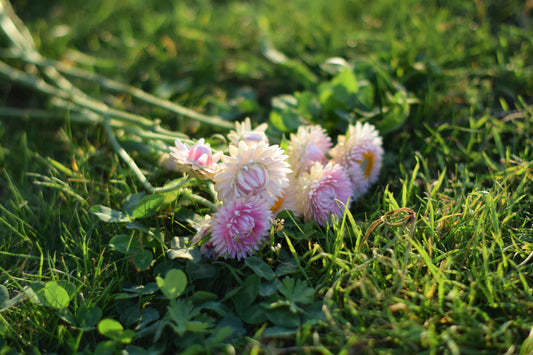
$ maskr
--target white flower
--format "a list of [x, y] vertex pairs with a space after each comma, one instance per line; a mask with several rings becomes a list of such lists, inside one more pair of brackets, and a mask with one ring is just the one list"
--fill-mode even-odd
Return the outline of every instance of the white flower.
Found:
[[193, 226], [197, 231], [191, 242], [192, 245], [198, 244], [202, 239], [212, 233], [212, 229], [211, 227], [212, 221], [212, 217], [209, 215], [205, 215], [204, 218], [195, 218]]
[[382, 144], [382, 139], [374, 126], [367, 123], [363, 124], [357, 122], [355, 126], [349, 125], [346, 136], [339, 136], [337, 145], [330, 150], [330, 154], [336, 163], [341, 165], [349, 176], [353, 186], [353, 195], [354, 199], [367, 192], [371, 184], [377, 181], [382, 164], [383, 151]]
[[219, 165], [214, 180], [219, 199], [226, 203], [236, 198], [244, 197], [250, 195], [260, 195], [271, 207], [283, 194], [283, 190], [288, 184], [287, 174], [291, 172], [289, 165], [286, 161], [287, 156], [283, 154], [283, 150], [277, 145], [270, 146], [262, 141], [249, 146], [242, 140], [237, 147], [232, 145], [229, 146], [229, 156], [222, 156], [222, 164]]
[[275, 216], [282, 211], [287, 210], [296, 212], [296, 202], [297, 190], [295, 187], [297, 183], [294, 179], [294, 174], [290, 173], [288, 176], [289, 184], [284, 190], [281, 197], [279, 197], [277, 201], [271, 206], [271, 210]]
[[326, 156], [332, 145], [331, 140], [324, 129], [318, 125], [300, 126], [296, 134], [291, 134], [287, 152], [289, 156], [289, 162], [296, 176], [299, 176], [301, 173], [309, 171], [310, 167], [316, 162], [325, 163], [327, 159]]
[[220, 153], [212, 154], [210, 144], [205, 142], [203, 138], [199, 140], [190, 148], [186, 143], [182, 143], [178, 138], [175, 142], [175, 147], [170, 147], [170, 155], [175, 159], [176, 169], [185, 171], [193, 176], [198, 177], [203, 179], [207, 178], [212, 179], [216, 169], [216, 164], [220, 158]]
[[241, 141], [245, 142], [247, 144], [254, 144], [262, 141], [268, 144], [268, 139], [265, 133], [267, 126], [266, 122], [252, 130], [250, 118], [247, 117], [242, 123], [236, 122], [236, 130], [232, 131], [228, 134], [228, 138], [233, 145], [238, 146]]

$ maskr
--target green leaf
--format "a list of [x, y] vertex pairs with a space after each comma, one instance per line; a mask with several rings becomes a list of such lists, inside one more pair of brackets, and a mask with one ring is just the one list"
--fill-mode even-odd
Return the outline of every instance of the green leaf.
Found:
[[284, 95], [280, 95], [273, 98], [271, 103], [272, 107], [273, 108], [279, 111], [293, 110], [297, 108], [298, 101], [297, 100], [295, 96], [286, 94]]
[[141, 318], [141, 322], [140, 320], [138, 327], [141, 328], [148, 326], [151, 323], [155, 322], [155, 321], [160, 319], [160, 315], [158, 311], [155, 309], [151, 307], [147, 307], [142, 310]]
[[278, 307], [280, 308], [267, 309], [265, 313], [266, 317], [274, 324], [286, 328], [296, 328], [301, 325], [301, 321], [299, 315], [295, 314], [287, 309], [286, 307]]
[[327, 320], [322, 308], [324, 304], [322, 300], [321, 300], [313, 303], [305, 307], [305, 312], [302, 316], [302, 324], [314, 325]]
[[353, 109], [357, 100], [358, 84], [354, 73], [349, 68], [345, 68], [329, 82], [323, 83], [319, 86], [319, 98], [320, 102], [326, 110], [332, 112], [336, 109]]
[[291, 277], [285, 277], [282, 281], [282, 283], [278, 285], [278, 290], [290, 303], [290, 308], [291, 312], [296, 313], [299, 309], [295, 303], [308, 304], [313, 302], [314, 298], [315, 290], [307, 285], [307, 281], [297, 280]]
[[194, 292], [194, 293], [189, 299], [196, 305], [202, 304], [207, 302], [216, 301], [219, 297], [214, 293], [206, 291], [199, 290]]
[[211, 326], [211, 324], [206, 322], [198, 321], [189, 321], [187, 322], [186, 323], [186, 330], [193, 333], [197, 333], [202, 332], [206, 329]]
[[153, 259], [153, 255], [151, 251], [146, 249], [143, 249], [133, 255], [133, 262], [135, 266], [141, 270], [146, 270], [151, 266]]
[[88, 306], [87, 304], [83, 304], [77, 309], [76, 313], [75, 318], [77, 325], [85, 329], [94, 327], [99, 322], [102, 317], [103, 313], [101, 308], [95, 305]]
[[135, 333], [133, 330], [127, 329], [123, 332], [121, 339], [120, 338], [120, 342], [124, 344], [128, 344], [132, 342], [134, 337], [135, 337]]
[[187, 325], [188, 321], [194, 317], [199, 313], [199, 309], [195, 309], [191, 301], [187, 302], [180, 300], [174, 301], [176, 302], [171, 302], [171, 306], [168, 309], [168, 315], [172, 321], [170, 324], [175, 332], [182, 337], [187, 330]]
[[24, 292], [26, 296], [30, 299], [31, 302], [37, 305], [45, 305], [47, 304], [46, 299], [44, 293], [45, 283], [40, 281], [37, 281], [24, 288]]
[[216, 275], [216, 268], [214, 265], [206, 263], [187, 263], [186, 266], [187, 275], [192, 279], [203, 279], [214, 278]]
[[295, 327], [291, 329], [283, 327], [277, 326], [271, 326], [273, 327], [266, 328], [264, 332], [263, 331], [263, 336], [268, 337], [277, 338], [282, 337], [286, 337], [295, 335], [296, 331]]
[[524, 355], [533, 353], [533, 327], [530, 329], [528, 337], [526, 338], [522, 344], [519, 355]]
[[127, 355], [143, 355], [150, 354], [149, 351], [148, 351], [141, 347], [133, 345], [128, 345], [125, 350], [126, 350]]
[[99, 333], [104, 336], [110, 339], [120, 343], [127, 344], [131, 343], [135, 334], [132, 330], [124, 330], [123, 326], [117, 321], [113, 319], [103, 319], [98, 323], [97, 328]]
[[118, 234], [120, 235], [116, 235], [110, 240], [109, 245], [111, 248], [119, 252], [127, 255], [132, 254], [140, 250], [141, 246], [138, 240], [132, 236], [123, 234]]
[[315, 117], [319, 117], [322, 112], [322, 108], [320, 103], [316, 95], [310, 92], [296, 92], [295, 97], [297, 98], [298, 112], [306, 119], [310, 120]]
[[259, 258], [255, 256], [251, 256], [245, 259], [245, 264], [249, 267], [259, 276], [266, 279], [267, 280], [272, 280], [276, 277], [274, 273], [269, 265]]
[[[177, 198], [180, 191], [179, 189], [175, 189], [161, 194], [163, 197], [162, 203], [166, 205], [170, 204], [176, 201]], [[166, 186], [163, 187], [170, 186], [171, 186], [179, 182], [181, 180], [174, 180], [164, 185]]]
[[303, 124], [303, 122], [298, 112], [291, 110], [286, 110], [282, 111], [276, 110], [272, 110], [269, 117], [271, 124], [277, 129], [282, 132], [288, 132], [295, 131], [299, 126]]
[[141, 231], [148, 234], [153, 234], [153, 232], [147, 227], [139, 223], [135, 222], [129, 222], [131, 223], [127, 223], [125, 227], [128, 229], [131, 229]]
[[163, 293], [166, 298], [170, 300], [175, 300], [185, 289], [187, 285], [187, 278], [185, 274], [182, 270], [178, 269], [170, 269], [166, 274], [164, 279], [158, 276], [157, 275], [156, 280], [157, 284]]
[[332, 84], [344, 88], [346, 92], [354, 94], [358, 92], [359, 88], [358, 83], [356, 77], [354, 73], [350, 68], [346, 67], [335, 76], [331, 81]]
[[215, 346], [222, 343], [225, 339], [229, 338], [234, 332], [234, 329], [230, 326], [226, 326], [222, 327], [218, 323], [215, 329], [214, 329], [212, 334], [206, 339], [206, 344], [208, 344], [212, 346], [215, 345]]
[[269, 312], [263, 308], [260, 304], [253, 304], [241, 311], [238, 315], [243, 322], [250, 324], [259, 324], [263, 323], [268, 320], [266, 313]]
[[132, 218], [134, 219], [150, 217], [154, 215], [159, 209], [163, 204], [165, 196], [161, 194], [151, 194], [153, 195], [148, 195], [141, 199], [133, 211]]
[[101, 221], [109, 223], [121, 223], [130, 221], [129, 217], [125, 214], [121, 212], [102, 205], [95, 205], [90, 208], [90, 212], [96, 215]]
[[52, 307], [58, 309], [62, 309], [67, 307], [70, 301], [68, 293], [63, 287], [59, 286], [57, 282], [53, 281], [49, 281], [51, 282], [47, 282], [44, 288], [44, 293], [47, 304]]
[[385, 110], [384, 108], [383, 116], [380, 121], [375, 124], [377, 129], [379, 130], [381, 134], [385, 134], [393, 131], [398, 129], [404, 125], [408, 117], [410, 110], [409, 100], [405, 91], [399, 91], [394, 94], [394, 96], [388, 100], [390, 100]]
[[259, 291], [260, 282], [261, 280], [259, 276], [255, 274], [250, 274], [243, 283], [239, 291], [233, 298], [234, 303], [236, 309], [239, 314], [244, 312], [253, 302], [257, 298]]
[[276, 293], [277, 289], [277, 287], [280, 282], [278, 279], [275, 279], [270, 281], [262, 282], [259, 288], [259, 295], [263, 297], [267, 297], [272, 295]]
[[232, 331], [234, 334], [243, 335], [247, 332], [246, 331], [240, 318], [234, 315], [231, 314], [226, 316], [217, 323], [216, 327], [219, 328], [223, 328], [228, 327], [232, 328]]
[[71, 311], [67, 308], [61, 308], [63, 309], [59, 309], [58, 312], [57, 312], [61, 319], [70, 325], [76, 326], [75, 325], [77, 324], [74, 316]]
[[188, 238], [182, 237], [174, 237], [170, 243], [170, 248], [167, 252], [167, 257], [170, 259], [174, 259], [178, 258], [191, 260], [195, 260], [197, 261], [201, 259], [201, 253], [199, 248], [191, 247], [188, 243]]
[[136, 285], [129, 287], [124, 287], [123, 290], [124, 292], [133, 293], [135, 297], [139, 296], [140, 295], [147, 295], [152, 294], [158, 291], [159, 289], [156, 283], [155, 282], [151, 282], [145, 285]]
[[[207, 310], [212, 311], [216, 313], [220, 316], [225, 316], [229, 313], [231, 313], [230, 309], [222, 303], [217, 301], [209, 301], [199, 305], [199, 307], [203, 310]], [[194, 299], [193, 302], [197, 302]]]
[[124, 213], [130, 216], [133, 215], [133, 212], [138, 203], [146, 196], [146, 192], [142, 192], [138, 193], [132, 194], [125, 198], [125, 201], [122, 209]]
[[105, 355], [110, 355], [114, 354], [117, 349], [117, 343], [113, 341], [108, 340], [106, 341], [99, 342], [95, 349], [94, 354]]
[[116, 310], [119, 315], [119, 321], [126, 327], [128, 327], [139, 321], [141, 317], [141, 311], [138, 305], [132, 302], [120, 302], [115, 306]]
[[7, 287], [3, 286], [5, 285], [0, 285], [0, 309], [8, 302], [9, 298], [9, 293]]

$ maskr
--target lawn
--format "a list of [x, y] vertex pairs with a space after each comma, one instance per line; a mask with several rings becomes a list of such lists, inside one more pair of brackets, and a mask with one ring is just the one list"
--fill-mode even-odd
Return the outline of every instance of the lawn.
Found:
[[[531, 1], [387, 1], [164, 1], [0, 0], [0, 353], [257, 354], [528, 354], [533, 353], [533, 8]], [[167, 158], [176, 138], [191, 145], [203, 138], [215, 150], [228, 154], [231, 130], [248, 116], [254, 128], [265, 122], [268, 142], [287, 152], [299, 127], [321, 125], [335, 146], [357, 121], [374, 126], [382, 139], [383, 157], [378, 179], [342, 213], [324, 223], [284, 210], [270, 223], [263, 241], [247, 257], [205, 256], [210, 242], [190, 243], [199, 229], [197, 222], [232, 203], [220, 204], [220, 184], [170, 169]]]

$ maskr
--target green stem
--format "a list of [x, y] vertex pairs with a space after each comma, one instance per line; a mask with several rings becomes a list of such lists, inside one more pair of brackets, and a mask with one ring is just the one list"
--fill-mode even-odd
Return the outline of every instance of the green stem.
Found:
[[155, 188], [153, 192], [156, 193], [164, 193], [176, 190], [187, 184], [189, 181], [190, 183], [190, 178], [186, 177], [171, 185], [166, 186], [162, 187]]
[[[138, 88], [109, 79], [79, 68], [71, 67], [57, 61], [46, 59], [35, 53], [28, 54], [23, 52], [16, 53], [12, 50], [6, 52], [2, 52], [0, 56], [5, 57], [17, 58], [40, 67], [45, 67], [46, 72], [45, 73], [67, 91], [74, 89], [79, 90], [73, 86], [64, 77], [59, 77], [55, 71], [56, 69], [66, 75], [85, 80], [98, 84], [99, 86], [113, 91], [127, 94], [147, 103], [167, 110], [174, 113], [188, 117], [194, 120], [214, 126], [226, 129], [234, 128], [234, 124], [225, 120], [218, 116], [208, 116], [169, 101], [161, 99]], [[79, 97], [83, 95], [78, 92]]]
[[149, 193], [154, 193], [155, 189], [148, 181], [144, 174], [140, 170], [135, 162], [129, 155], [120, 145], [114, 134], [109, 122], [109, 118], [104, 118], [104, 128], [107, 136], [112, 146], [115, 151], [129, 167], [143, 186]]
[[9, 1], [5, 0], [0, 0], [0, 27], [16, 47], [26, 51], [33, 51], [36, 47], [30, 32], [24, 24], [16, 14]]
[[199, 195], [195, 194], [191, 191], [190, 190], [187, 194], [187, 197], [194, 201], [204, 205], [205, 206], [210, 208], [214, 211], [218, 210], [218, 206], [212, 202]]
[[114, 117], [115, 120], [119, 120], [126, 123], [139, 126], [143, 129], [159, 134], [165, 135], [168, 137], [181, 138], [185, 136], [162, 128], [156, 123], [139, 115], [111, 108], [104, 104], [91, 98], [85, 94], [81, 95], [73, 95], [67, 91], [51, 85], [39, 77], [22, 71], [12, 67], [1, 61], [0, 62], [0, 76], [3, 76], [12, 81], [31, 88], [37, 91], [73, 104], [72, 109], [79, 111], [82, 109], [86, 109], [92, 112], [105, 117]]

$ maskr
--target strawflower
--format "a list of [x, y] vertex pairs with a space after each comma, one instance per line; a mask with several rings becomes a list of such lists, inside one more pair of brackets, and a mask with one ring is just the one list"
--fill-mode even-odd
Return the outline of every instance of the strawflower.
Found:
[[300, 188], [300, 194], [297, 200], [297, 210], [298, 214], [302, 214], [305, 220], [313, 220], [321, 225], [325, 225], [328, 221], [329, 213], [336, 218], [342, 218], [345, 208], [349, 208], [351, 202], [352, 186], [349, 178], [340, 165], [330, 162], [324, 166], [317, 161], [310, 169], [309, 173], [303, 173], [299, 180]]
[[238, 147], [231, 145], [229, 147], [229, 156], [222, 156], [222, 164], [219, 164], [214, 180], [219, 199], [226, 203], [236, 198], [241, 198], [250, 195], [260, 195], [271, 207], [282, 196], [284, 188], [288, 185], [287, 174], [291, 172], [289, 165], [286, 161], [287, 157], [279, 146], [275, 145], [271, 146], [262, 141], [249, 146], [245, 142], [241, 141]]
[[242, 123], [236, 122], [236, 130], [232, 131], [228, 134], [228, 138], [233, 145], [238, 146], [241, 141], [245, 142], [247, 144], [254, 144], [262, 141], [268, 144], [269, 142], [265, 132], [268, 124], [264, 123], [252, 130], [250, 118], [247, 117]]
[[371, 184], [377, 181], [382, 164], [383, 153], [382, 140], [374, 126], [367, 123], [362, 124], [358, 122], [354, 125], [350, 125], [346, 136], [339, 136], [337, 145], [330, 150], [330, 154], [336, 163], [341, 165], [349, 176], [353, 187], [353, 198], [356, 199], [363, 194], [367, 192]]
[[209, 214], [203, 217], [205, 218], [199, 218], [194, 220], [193, 226], [196, 228], [197, 232], [190, 243], [193, 245], [197, 244], [209, 235], [212, 231], [212, 218]]
[[281, 197], [278, 198], [278, 199], [270, 208], [274, 215], [275, 216], [282, 211], [287, 210], [296, 212], [296, 196], [297, 192], [295, 188], [297, 182], [290, 178], [293, 174], [288, 175], [289, 180], [289, 184], [284, 190]]
[[332, 143], [330, 138], [324, 129], [318, 125], [300, 126], [295, 134], [290, 135], [287, 152], [289, 158], [288, 160], [297, 178], [302, 173], [308, 171], [315, 162], [319, 162], [323, 164], [327, 161], [326, 155], [331, 147]]
[[219, 209], [215, 214], [211, 226], [212, 231], [211, 238], [208, 243], [208, 249], [215, 257], [222, 256], [235, 258], [240, 260], [249, 256], [263, 243], [265, 237], [268, 233], [271, 225], [270, 221], [272, 214], [267, 203], [259, 196], [250, 196], [245, 198], [237, 198], [222, 206]]
[[186, 143], [182, 143], [178, 138], [175, 142], [175, 147], [170, 147], [170, 154], [175, 160], [177, 170], [189, 173], [191, 176], [198, 177], [202, 179], [213, 179], [217, 163], [220, 158], [220, 153], [212, 154], [211, 148], [209, 143], [205, 143], [205, 140], [202, 138], [195, 143], [191, 148]]

